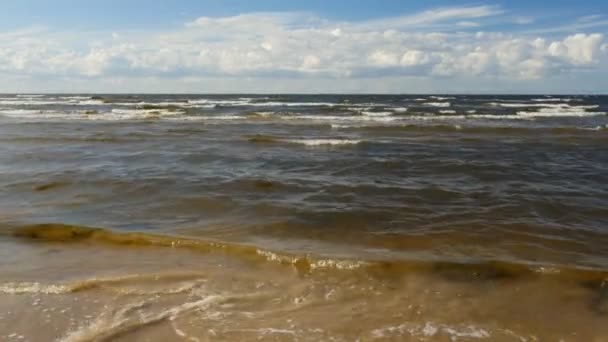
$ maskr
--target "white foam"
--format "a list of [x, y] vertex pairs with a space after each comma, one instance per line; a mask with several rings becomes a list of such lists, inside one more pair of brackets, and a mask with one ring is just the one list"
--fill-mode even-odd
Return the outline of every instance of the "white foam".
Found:
[[89, 100], [92, 98], [89, 96], [60, 96], [59, 99], [70, 100]]
[[516, 113], [520, 117], [532, 118], [541, 117], [580, 117], [595, 116], [606, 115], [606, 112], [591, 112], [571, 110], [561, 111], [552, 109], [548, 109], [544, 108], [536, 112], [520, 111]]
[[408, 108], [406, 107], [393, 107], [395, 108], [391, 108], [391, 110], [397, 113], [404, 113], [408, 111]]
[[200, 116], [192, 117], [192, 119], [209, 120], [245, 120], [249, 119], [246, 117], [235, 115], [214, 115], [212, 116]]
[[439, 112], [443, 114], [454, 114], [457, 112], [454, 110], [440, 110]]
[[204, 108], [212, 108], [218, 106], [243, 106], [249, 104], [249, 100], [223, 100], [203, 99], [197, 100], [188, 100], [189, 104], [197, 106], [201, 106]]
[[35, 282], [31, 283], [9, 283], [0, 285], [0, 293], [7, 294], [63, 294], [68, 293], [73, 291], [73, 287], [61, 285], [46, 285]]
[[372, 117], [384, 117], [389, 116], [393, 114], [393, 112], [378, 112], [362, 111], [361, 114]]
[[278, 112], [268, 111], [258, 111], [260, 112], [255, 112], [247, 114], [250, 116], [253, 115], [266, 118], [274, 116]]
[[[158, 313], [146, 313], [139, 310], [151, 302], [144, 301], [125, 306], [119, 310], [111, 314], [102, 314], [94, 321], [90, 325], [82, 327], [69, 333], [59, 341], [66, 342], [75, 342], [101, 340], [108, 340], [117, 335], [128, 332], [139, 327], [167, 320], [172, 321], [183, 313], [195, 310], [199, 310], [203, 311], [212, 305], [221, 301], [224, 297], [217, 295], [210, 295], [193, 302], [188, 302], [165, 310]], [[138, 312], [137, 319], [129, 317], [135, 312]]]
[[598, 126], [591, 128], [584, 128], [582, 129], [597, 131], [608, 130], [608, 125], [603, 125], [605, 126]]
[[53, 100], [47, 99], [41, 100], [33, 98], [31, 99], [8, 99], [0, 100], [0, 105], [19, 106], [31, 106], [50, 105], [54, 105], [69, 104], [69, 102], [63, 101]]
[[340, 145], [350, 145], [359, 144], [362, 140], [340, 139], [292, 139], [288, 140], [284, 140], [287, 142], [297, 144], [301, 144], [307, 146], [318, 146], [329, 145], [333, 146]]
[[92, 116], [92, 118], [98, 118], [112, 120], [118, 120], [141, 119], [151, 118], [170, 117], [174, 117], [179, 116], [185, 113], [181, 111], [175, 111], [152, 109], [147, 110], [141, 109], [114, 109], [109, 113], [105, 113], [99, 116]]
[[407, 334], [412, 337], [425, 338], [436, 337], [442, 335], [446, 335], [450, 340], [455, 341], [462, 338], [469, 339], [487, 339], [491, 337], [491, 333], [486, 330], [472, 325], [462, 326], [451, 326], [444, 324], [439, 324], [431, 322], [428, 322], [423, 325], [414, 323], [407, 323], [397, 326], [392, 326], [376, 329], [371, 332], [373, 338], [380, 339], [403, 336]]
[[594, 109], [600, 107], [597, 105], [571, 105], [563, 103], [557, 103], [559, 104], [553, 103], [507, 103], [493, 102], [488, 104], [493, 106], [497, 106], [507, 108], [528, 108], [532, 107], [545, 108], [551, 108], [565, 110], [571, 109], [572, 110], [577, 110]]
[[368, 111], [372, 110], [373, 107], [371, 106], [362, 106], [358, 107], [356, 106], [354, 107], [346, 107], [345, 109], [349, 111], [358, 112]]
[[424, 105], [435, 107], [450, 107], [451, 105], [451, 103], [449, 102], [425, 102]]
[[332, 107], [340, 104], [335, 103], [324, 102], [256, 102], [252, 103], [245, 104], [251, 106], [264, 106], [273, 107], [277, 106], [292, 107]]
[[538, 102], [569, 102], [574, 100], [571, 98], [534, 98], [536, 99], [531, 99], [531, 101]]
[[87, 119], [89, 116], [81, 112], [60, 111], [48, 110], [39, 110], [17, 109], [4, 109], [0, 111], [0, 115], [17, 119], [37, 120], [62, 119]]
[[0, 115], [2, 115], [12, 117], [16, 117], [31, 116], [35, 115], [40, 114], [43, 112], [39, 110], [15, 109], [3, 109], [1, 110], [0, 111]]
[[76, 103], [79, 105], [106, 105], [108, 104], [101, 100], [95, 100], [90, 99], [86, 100], [80, 100]]

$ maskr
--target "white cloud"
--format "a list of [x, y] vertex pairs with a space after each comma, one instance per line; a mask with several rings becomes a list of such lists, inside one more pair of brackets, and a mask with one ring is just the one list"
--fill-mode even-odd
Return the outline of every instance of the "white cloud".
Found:
[[371, 54], [369, 58], [370, 62], [374, 65], [379, 66], [394, 66], [398, 64], [399, 63], [399, 59], [397, 55], [397, 54], [384, 51], [380, 50], [382, 51], [377, 51]]
[[496, 16], [505, 12], [498, 7], [494, 6], [470, 6], [466, 7], [451, 7], [434, 9], [421, 12], [413, 15], [377, 20], [369, 21], [365, 23], [364, 27], [369, 29], [380, 28], [409, 28], [430, 26], [436, 24], [454, 21], [462, 21], [468, 19], [475, 19]]
[[400, 63], [404, 66], [410, 66], [423, 65], [429, 63], [430, 61], [428, 54], [418, 50], [410, 50], [406, 52], [405, 52], [402, 57]]
[[595, 62], [598, 55], [603, 38], [603, 34], [592, 34], [588, 35], [584, 34], [575, 34], [568, 37], [561, 42], [553, 42], [549, 48], [551, 55], [568, 59], [575, 65], [586, 65]]
[[36, 29], [0, 33], [0, 75], [16, 77], [71, 79], [75, 78], [105, 80], [121, 78], [121, 84], [141, 84], [138, 80], [157, 77], [180, 80], [229, 78], [252, 79], [273, 78], [322, 83], [324, 79], [350, 79], [357, 83], [358, 78], [407, 77], [424, 77], [430, 80], [462, 79], [530, 81], [591, 68], [604, 72], [608, 72], [608, 46], [600, 33], [579, 33], [560, 37], [496, 32], [462, 32], [457, 28], [479, 25], [471, 20], [496, 16], [504, 12], [500, 8], [488, 6], [469, 7], [436, 9], [408, 16], [358, 22], [332, 21], [309, 14], [287, 13], [253, 13], [221, 18], [202, 17], [171, 31], [161, 32], [103, 32], [79, 35]]
[[473, 28], [478, 27], [481, 25], [475, 22], [469, 21], [461, 21], [456, 23], [457, 26], [465, 28]]

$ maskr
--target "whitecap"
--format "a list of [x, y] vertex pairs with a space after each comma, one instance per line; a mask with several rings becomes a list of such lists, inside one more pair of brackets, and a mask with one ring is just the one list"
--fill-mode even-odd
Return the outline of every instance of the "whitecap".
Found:
[[391, 108], [391, 110], [397, 113], [404, 113], [408, 111], [408, 108], [406, 107], [393, 107], [395, 108]]
[[324, 102], [257, 102], [253, 103], [246, 104], [252, 106], [264, 106], [273, 107], [277, 106], [294, 107], [332, 107], [340, 104], [337, 103]]
[[70, 102], [45, 99], [41, 100], [33, 98], [31, 99], [16, 99], [0, 100], [0, 105], [21, 106], [30, 106], [51, 105], [55, 105], [68, 104]]
[[106, 103], [105, 102], [101, 100], [96, 100], [90, 99], [88, 100], [82, 100], [78, 101], [78, 105], [106, 105]]
[[450, 107], [451, 105], [451, 103], [449, 102], [425, 102], [424, 105], [435, 107]]
[[571, 98], [534, 98], [536, 99], [531, 99], [531, 101], [538, 102], [569, 102], [575, 100]]
[[384, 117], [389, 116], [393, 114], [393, 112], [377, 112], [363, 111], [360, 113], [366, 116], [377, 117]]
[[450, 100], [452, 100], [456, 98], [454, 97], [450, 97], [434, 96], [430, 96], [429, 98], [441, 101]]
[[568, 104], [562, 103], [557, 103], [559, 104], [553, 103], [507, 103], [493, 102], [488, 104], [492, 106], [497, 106], [507, 108], [527, 108], [531, 107], [546, 108], [553, 108], [566, 110], [569, 109], [575, 110], [594, 109], [600, 107], [597, 105], [579, 105], [573, 106]]
[[333, 146], [340, 145], [352, 145], [359, 144], [362, 140], [340, 139], [290, 139], [285, 141], [289, 143], [300, 144], [307, 146], [316, 146], [329, 145]]
[[89, 96], [60, 96], [59, 99], [68, 100], [89, 100], [92, 98]]
[[575, 111], [558, 111], [550, 109], [543, 109], [545, 110], [540, 110], [536, 112], [520, 111], [516, 113], [518, 117], [532, 118], [536, 118], [563, 117], [578, 117], [597, 116], [606, 115], [606, 112], [597, 112]]

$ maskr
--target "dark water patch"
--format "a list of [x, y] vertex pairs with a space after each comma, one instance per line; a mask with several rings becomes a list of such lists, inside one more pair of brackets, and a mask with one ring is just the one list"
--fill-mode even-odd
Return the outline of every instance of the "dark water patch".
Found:
[[172, 112], [177, 112], [182, 111], [184, 107], [176, 105], [170, 104], [144, 104], [140, 105], [136, 105], [138, 106], [135, 108], [146, 110], [160, 110]]
[[51, 182], [53, 183], [48, 183], [39, 185], [35, 187], [34, 186], [34, 191], [39, 192], [43, 192], [51, 190], [57, 189], [66, 185], [66, 183], [58, 182]]
[[167, 133], [181, 135], [194, 135], [208, 132], [208, 130], [207, 129], [199, 128], [170, 128], [166, 130]]
[[275, 137], [266, 135], [257, 134], [257, 135], [251, 137], [247, 137], [247, 141], [257, 144], [274, 144], [279, 143], [281, 142], [280, 138]]
[[492, 281], [513, 280], [533, 273], [532, 270], [524, 265], [520, 265], [505, 263], [493, 262], [473, 264], [463, 264], [442, 262], [434, 263], [433, 272], [445, 279], [453, 281], [462, 281], [466, 282], [475, 281]]
[[255, 180], [253, 183], [255, 187], [255, 188], [263, 190], [270, 190], [277, 187], [277, 183], [269, 180]]
[[152, 210], [158, 213], [167, 212], [181, 215], [190, 214], [194, 214], [210, 216], [216, 216], [225, 214], [230, 211], [235, 209], [236, 205], [235, 201], [231, 197], [219, 195], [217, 196], [181, 196], [166, 203], [158, 203], [154, 205]]
[[12, 143], [29, 144], [50, 144], [77, 143], [127, 143], [136, 141], [134, 133], [131, 137], [109, 136], [104, 135], [92, 136], [84, 136], [80, 137], [76, 136], [60, 136], [52, 137], [44, 136], [34, 137], [34, 136], [6, 138], [0, 138], [0, 141], [4, 141]]

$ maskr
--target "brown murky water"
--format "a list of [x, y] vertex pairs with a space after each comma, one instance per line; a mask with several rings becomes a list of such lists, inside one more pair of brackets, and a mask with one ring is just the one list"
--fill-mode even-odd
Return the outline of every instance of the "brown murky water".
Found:
[[59, 96], [34, 97], [7, 95], [0, 97], [0, 338], [4, 341], [484, 341], [608, 341], [608, 200], [607, 99], [603, 97], [536, 98], [532, 97], [306, 96]]

